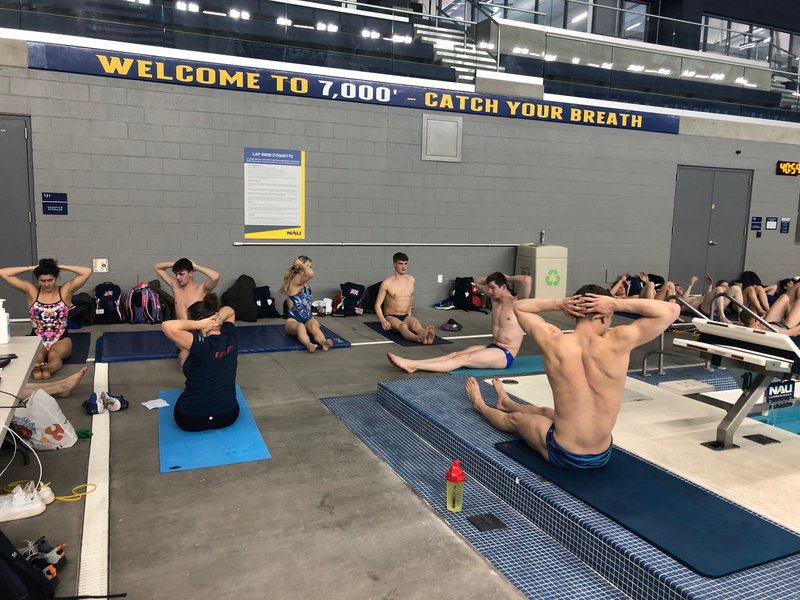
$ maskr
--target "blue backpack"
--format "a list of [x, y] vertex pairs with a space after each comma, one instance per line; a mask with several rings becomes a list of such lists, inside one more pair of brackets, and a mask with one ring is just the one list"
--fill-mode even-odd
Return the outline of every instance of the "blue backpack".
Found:
[[139, 285], [131, 290], [128, 295], [125, 304], [125, 314], [129, 323], [160, 323], [163, 319], [161, 304], [159, 297], [155, 291], [151, 289], [147, 283], [140, 282]]
[[111, 282], [105, 282], [95, 286], [93, 304], [95, 315], [94, 323], [99, 324], [114, 324], [124, 322], [124, 305], [121, 304], [121, 288], [117, 285]]

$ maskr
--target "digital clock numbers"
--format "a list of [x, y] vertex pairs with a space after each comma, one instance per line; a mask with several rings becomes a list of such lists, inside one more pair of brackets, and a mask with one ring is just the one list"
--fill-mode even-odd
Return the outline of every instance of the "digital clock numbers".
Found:
[[776, 175], [794, 176], [798, 176], [800, 173], [800, 162], [794, 161], [778, 161], [776, 167]]

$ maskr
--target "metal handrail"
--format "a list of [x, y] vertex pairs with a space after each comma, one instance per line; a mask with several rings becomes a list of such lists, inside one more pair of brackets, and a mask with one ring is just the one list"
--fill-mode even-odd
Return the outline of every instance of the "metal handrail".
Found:
[[763, 325], [768, 328], [768, 330], [776, 333], [780, 333], [773, 325], [766, 321], [756, 313], [733, 297], [726, 292], [721, 292], [714, 296], [712, 303], [712, 312], [713, 310], [713, 301], [721, 297], [726, 298], [741, 309], [745, 311], [752, 316]]
[[484, 6], [490, 6], [501, 9], [511, 11], [521, 12], [521, 13], [545, 16], [547, 15], [547, 13], [538, 11], [517, 8], [512, 6], [508, 6], [500, 4], [495, 4], [489, 1], [485, 1], [477, 3]]
[[675, 295], [671, 295], [666, 298], [667, 301], [672, 300], [679, 304], [685, 308], [692, 312], [701, 318], [708, 318], [703, 313], [693, 306], [688, 303], [682, 297]]

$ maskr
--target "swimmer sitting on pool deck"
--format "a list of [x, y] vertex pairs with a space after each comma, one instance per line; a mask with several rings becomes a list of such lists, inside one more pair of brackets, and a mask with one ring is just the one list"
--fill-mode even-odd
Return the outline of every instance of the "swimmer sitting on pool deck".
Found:
[[404, 359], [392, 353], [387, 353], [389, 362], [408, 373], [412, 373], [418, 370], [437, 372], [447, 372], [461, 367], [481, 369], [505, 369], [510, 367], [519, 351], [524, 333], [519, 324], [514, 312], [514, 298], [508, 288], [505, 276], [498, 271], [486, 277], [485, 291], [487, 295], [492, 301], [492, 342], [487, 346], [472, 346], [464, 350], [433, 359], [417, 360]]
[[394, 274], [383, 281], [380, 286], [374, 307], [375, 312], [384, 330], [395, 330], [405, 339], [425, 345], [433, 344], [435, 337], [435, 331], [433, 325], [423, 326], [417, 318], [412, 315], [415, 280], [408, 272], [408, 257], [405, 253], [399, 252], [394, 254], [393, 259]]
[[[477, 381], [473, 377], [467, 380], [466, 391], [475, 408], [496, 428], [502, 431], [519, 434], [525, 442], [556, 467], [578, 470], [602, 467], [611, 455], [612, 431], [619, 412], [628, 371], [630, 354], [633, 349], [654, 339], [677, 319], [680, 307], [674, 303], [644, 299], [616, 299], [604, 288], [594, 285], [580, 287], [574, 296], [563, 299], [533, 299], [517, 301], [515, 311], [520, 324], [541, 349], [545, 371], [554, 396], [554, 409], [519, 404], [509, 399], [498, 379], [493, 382], [497, 396], [497, 408], [488, 407], [482, 398]], [[537, 313], [559, 311], [576, 318], [575, 333], [567, 334], [547, 322]], [[640, 318], [628, 325], [609, 328], [615, 309], [638, 314]]]

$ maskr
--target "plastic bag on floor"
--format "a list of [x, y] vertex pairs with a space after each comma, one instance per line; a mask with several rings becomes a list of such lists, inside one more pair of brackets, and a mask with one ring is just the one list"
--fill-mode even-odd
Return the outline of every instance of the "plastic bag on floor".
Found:
[[26, 407], [15, 409], [12, 418], [12, 426], [17, 433], [30, 431], [30, 437], [20, 434], [36, 450], [54, 450], [68, 448], [74, 445], [78, 438], [74, 429], [65, 416], [54, 398], [39, 388], [27, 400]]

